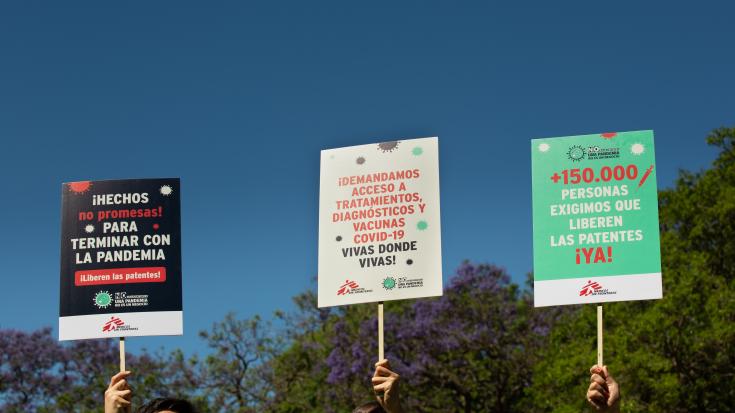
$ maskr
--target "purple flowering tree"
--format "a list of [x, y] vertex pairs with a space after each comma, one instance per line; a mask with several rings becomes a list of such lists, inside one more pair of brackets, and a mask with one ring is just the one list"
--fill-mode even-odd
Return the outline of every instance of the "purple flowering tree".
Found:
[[47, 328], [29, 333], [15, 330], [0, 330], [0, 411], [11, 413], [37, 411], [39, 407], [47, 404], [63, 387], [69, 380], [62, 374], [57, 374], [66, 359], [66, 355], [56, 341], [51, 336], [51, 328]]
[[[529, 294], [510, 282], [510, 278], [503, 269], [491, 265], [463, 263], [440, 298], [386, 303], [387, 311], [385, 323], [386, 353], [394, 370], [403, 377], [402, 393], [405, 407], [410, 411], [439, 412], [504, 412], [523, 411], [522, 401], [524, 390], [531, 382], [532, 370], [537, 352], [555, 317], [554, 310], [534, 310]], [[377, 322], [374, 316], [363, 319], [356, 330], [350, 327], [351, 319], [347, 317], [335, 323], [332, 340], [333, 350], [329, 356], [329, 383], [340, 386], [333, 396], [347, 404], [370, 400], [370, 378], [377, 351]]]
[[[358, 305], [322, 310], [316, 308], [316, 298], [312, 291], [295, 296], [297, 310], [292, 314], [278, 313], [274, 324], [259, 319], [240, 320], [231, 314], [201, 334], [210, 351], [202, 360], [195, 356], [187, 358], [179, 351], [128, 355], [136, 404], [158, 396], [183, 397], [194, 401], [203, 413], [224, 411], [286, 413], [305, 411], [344, 412], [373, 399], [370, 380], [377, 357], [377, 325], [375, 304]], [[393, 367], [402, 377], [402, 397], [408, 412], [509, 412], [534, 410], [524, 404], [524, 391], [532, 382], [532, 368], [557, 316], [568, 309], [537, 310], [533, 308], [529, 292], [513, 284], [504, 270], [495, 266], [464, 263], [451, 279], [442, 298], [386, 302], [386, 353]], [[107, 383], [117, 366], [117, 346], [115, 340], [89, 340], [60, 344], [52, 337], [50, 328], [31, 333], [0, 329], [0, 412], [98, 412]]]
[[[116, 373], [118, 362], [118, 349], [116, 340], [83, 340], [65, 343], [60, 343], [53, 337], [50, 327], [31, 332], [12, 330], [0, 330], [0, 411], [9, 413], [22, 412], [73, 412], [78, 413], [99, 412], [103, 402], [103, 393], [112, 375]], [[201, 407], [202, 412], [209, 411], [196, 382], [194, 359], [186, 360], [180, 352], [176, 351], [169, 354], [152, 354], [145, 352], [139, 355], [127, 355], [128, 366], [134, 373], [130, 380], [135, 393], [134, 403], [139, 404], [153, 397], [166, 396], [183, 396], [191, 399]]]

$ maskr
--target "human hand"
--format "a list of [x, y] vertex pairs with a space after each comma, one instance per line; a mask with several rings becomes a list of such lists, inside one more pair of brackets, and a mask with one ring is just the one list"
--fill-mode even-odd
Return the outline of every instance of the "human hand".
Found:
[[104, 394], [105, 403], [104, 412], [107, 413], [125, 413], [130, 412], [132, 392], [126, 380], [131, 373], [130, 371], [124, 371], [113, 376], [107, 389]]
[[400, 376], [396, 373], [390, 370], [388, 359], [384, 359], [375, 364], [376, 369], [372, 379], [373, 389], [376, 394], [377, 400], [387, 413], [402, 413], [401, 403], [400, 405], [399, 386]]
[[596, 365], [590, 369], [591, 376], [590, 379], [591, 383], [588, 389], [586, 397], [589, 403], [598, 411], [606, 413], [619, 413], [620, 391], [618, 384], [609, 373], [606, 366], [600, 367]]

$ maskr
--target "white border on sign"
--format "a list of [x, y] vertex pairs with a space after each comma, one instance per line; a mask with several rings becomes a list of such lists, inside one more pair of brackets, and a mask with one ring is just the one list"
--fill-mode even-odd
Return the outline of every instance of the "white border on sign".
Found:
[[[183, 311], [160, 311], [158, 312], [140, 312], [100, 314], [59, 317], [59, 340], [63, 341], [68, 340], [120, 337], [171, 335], [183, 335]], [[103, 327], [115, 317], [124, 323], [108, 331], [103, 331]]]
[[[534, 281], [534, 307], [576, 304], [587, 304], [607, 302], [642, 300], [662, 298], [662, 282], [661, 273], [655, 273], [607, 276], [593, 276], [581, 278], [562, 279], [539, 281]], [[585, 288], [589, 283], [598, 283], [592, 288]]]

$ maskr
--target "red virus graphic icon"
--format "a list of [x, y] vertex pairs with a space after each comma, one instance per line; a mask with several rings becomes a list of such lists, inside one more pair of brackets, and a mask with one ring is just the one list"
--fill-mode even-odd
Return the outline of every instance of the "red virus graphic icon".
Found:
[[82, 194], [88, 191], [91, 187], [91, 182], [89, 181], [80, 181], [76, 182], [72, 182], [67, 184], [70, 191], [76, 194]]
[[588, 281], [588, 282], [580, 291], [579, 295], [582, 296], [588, 296], [593, 294], [593, 293], [602, 289], [602, 286], [597, 282]]
[[617, 134], [616, 132], [610, 132], [608, 133], [603, 133], [602, 132], [601, 137], [605, 139], [610, 139], [614, 138]]
[[120, 318], [116, 317], [111, 317], [111, 319], [103, 325], [102, 330], [104, 332], [108, 332], [116, 330], [119, 327], [124, 325], [124, 323]]
[[344, 295], [348, 293], [350, 291], [354, 289], [359, 288], [359, 285], [354, 281], [346, 280], [345, 284], [342, 285], [337, 292], [337, 295]]

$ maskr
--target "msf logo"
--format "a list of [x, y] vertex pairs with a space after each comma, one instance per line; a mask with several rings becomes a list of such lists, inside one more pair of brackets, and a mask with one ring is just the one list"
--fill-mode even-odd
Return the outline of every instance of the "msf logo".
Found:
[[111, 317], [111, 319], [103, 325], [102, 330], [104, 332], [108, 332], [113, 331], [117, 329], [125, 324], [120, 318], [116, 317]]
[[337, 296], [342, 295], [348, 294], [353, 290], [359, 288], [359, 285], [354, 281], [346, 280], [345, 284], [342, 285], [337, 292]]
[[589, 296], [602, 289], [602, 286], [597, 282], [588, 281], [588, 283], [583, 287], [582, 288], [579, 293], [579, 296]]

